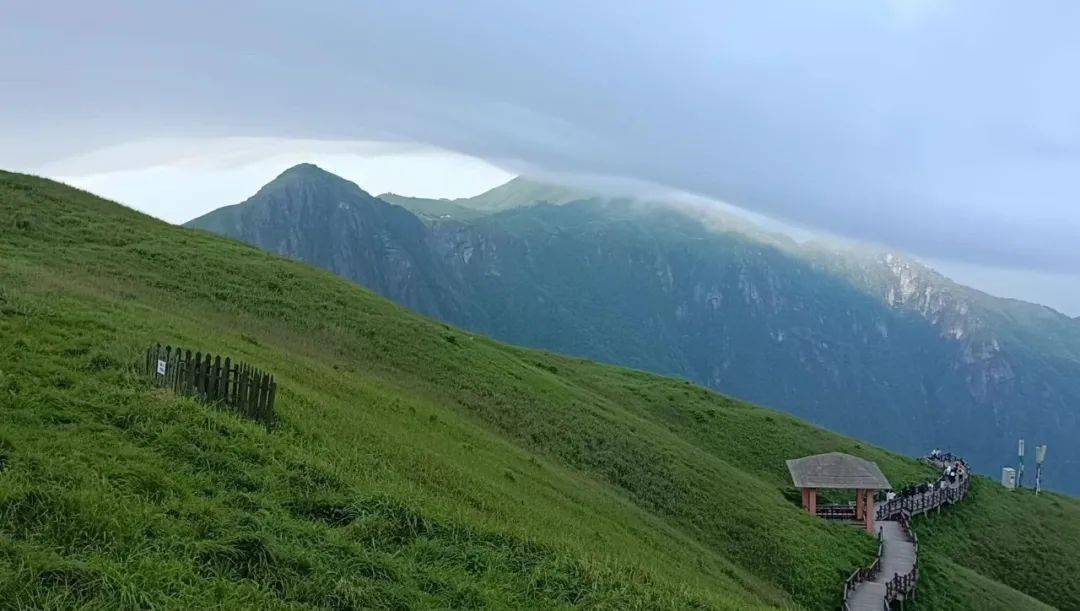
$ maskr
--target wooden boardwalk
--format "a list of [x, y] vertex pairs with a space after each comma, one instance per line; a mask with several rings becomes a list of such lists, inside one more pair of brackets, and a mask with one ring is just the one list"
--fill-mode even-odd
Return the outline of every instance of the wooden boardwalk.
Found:
[[[875, 507], [878, 520], [880, 545], [878, 558], [870, 568], [858, 571], [845, 583], [844, 609], [854, 611], [889, 609], [893, 601], [914, 598], [915, 586], [918, 576], [918, 538], [909, 527], [909, 520], [916, 515], [954, 503], [963, 498], [970, 484], [970, 473], [966, 470], [952, 481], [944, 477], [928, 485], [928, 490], [898, 497], [890, 501], [876, 503]], [[944, 470], [947, 463], [939, 461], [929, 461]]]
[[916, 549], [912, 539], [896, 520], [886, 520], [879, 523], [882, 542], [882, 555], [880, 559], [880, 568], [873, 580], [860, 582], [849, 595], [846, 607], [854, 611], [874, 610], [879, 611], [887, 607], [885, 602], [887, 591], [887, 582], [892, 581], [895, 576], [911, 574], [916, 565]]

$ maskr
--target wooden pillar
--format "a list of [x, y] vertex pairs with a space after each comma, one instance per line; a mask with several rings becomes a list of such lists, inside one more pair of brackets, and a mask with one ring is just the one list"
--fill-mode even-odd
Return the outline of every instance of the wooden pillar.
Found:
[[856, 489], [855, 510], [855, 520], [863, 520], [863, 506], [864, 500], [863, 491], [860, 489]]
[[809, 513], [812, 515], [816, 515], [816, 500], [817, 498], [816, 489], [809, 489]]
[[873, 498], [874, 490], [871, 490], [860, 491], [865, 494], [864, 506], [865, 526], [868, 533], [873, 534], [875, 533], [875, 526], [874, 524], [876, 511]]
[[802, 496], [802, 506], [805, 511], [810, 512], [809, 495], [809, 490], [806, 488], [802, 488], [800, 489]]

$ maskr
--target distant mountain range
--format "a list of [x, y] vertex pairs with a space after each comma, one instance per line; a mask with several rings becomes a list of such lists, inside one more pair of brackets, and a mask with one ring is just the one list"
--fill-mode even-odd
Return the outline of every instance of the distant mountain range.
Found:
[[935, 445], [958, 451], [988, 473], [1015, 461], [1016, 439], [1050, 445], [1044, 481], [1060, 490], [1080, 491], [1080, 322], [1042, 306], [994, 297], [955, 283], [909, 257], [883, 251], [796, 242], [757, 230], [745, 223], [711, 216], [703, 219], [676, 207], [600, 196], [519, 178], [471, 199], [435, 200], [387, 194], [376, 198], [343, 179], [307, 163], [291, 168], [244, 202], [219, 209], [186, 224], [234, 238], [329, 269], [421, 313], [506, 341], [684, 377], [733, 395], [787, 411], [830, 428], [915, 455]]

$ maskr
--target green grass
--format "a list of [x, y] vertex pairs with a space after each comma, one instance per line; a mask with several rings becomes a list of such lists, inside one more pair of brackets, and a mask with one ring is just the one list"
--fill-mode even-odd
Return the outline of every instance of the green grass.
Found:
[[[207, 234], [172, 227], [96, 197], [41, 179], [0, 172], [0, 560], [0, 600], [28, 607], [106, 606], [539, 607], [837, 607], [843, 578], [873, 557], [874, 541], [855, 529], [814, 519], [800, 511], [782, 460], [825, 451], [845, 451], [876, 461], [897, 486], [929, 475], [919, 463], [678, 380], [505, 345], [425, 319], [327, 273]], [[273, 430], [151, 387], [134, 371], [146, 346], [156, 341], [237, 357], [276, 374], [280, 423]], [[941, 589], [986, 593], [986, 583], [1021, 600], [1004, 582], [1028, 593], [1045, 593], [1005, 579], [998, 564], [979, 566], [979, 551], [961, 546], [967, 523], [925, 535], [924, 548], [941, 541], [937, 570], [928, 565], [924, 600], [949, 600]], [[1076, 501], [1054, 496], [1071, 513], [1046, 518], [1060, 521], [1075, 515]], [[1071, 591], [1045, 600], [1066, 607], [1078, 600]], [[982, 520], [986, 502], [972, 502], [969, 510]], [[1072, 567], [1078, 556], [1057, 545]]]
[[[1037, 496], [1031, 490], [1009, 491], [986, 479], [976, 479], [966, 501], [939, 515], [915, 522], [920, 541], [936, 557], [948, 557], [958, 564], [980, 573], [988, 578], [1029, 594], [1048, 604], [1064, 609], [1080, 608], [1080, 505], [1074, 497], [1044, 492]], [[935, 597], [940, 588], [932, 588], [931, 608], [946, 608], [948, 599]]]
[[955, 562], [932, 549], [923, 548], [920, 559], [921, 567], [916, 601], [907, 603], [908, 609], [945, 609], [957, 611], [965, 610], [976, 611], [990, 609], [1037, 611], [1053, 607]]

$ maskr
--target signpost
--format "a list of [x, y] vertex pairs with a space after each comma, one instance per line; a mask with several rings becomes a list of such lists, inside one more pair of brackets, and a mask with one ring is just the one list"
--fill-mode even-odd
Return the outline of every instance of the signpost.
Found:
[[158, 375], [165, 375], [166, 371], [166, 360], [157, 360], [156, 369]]

